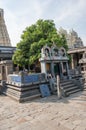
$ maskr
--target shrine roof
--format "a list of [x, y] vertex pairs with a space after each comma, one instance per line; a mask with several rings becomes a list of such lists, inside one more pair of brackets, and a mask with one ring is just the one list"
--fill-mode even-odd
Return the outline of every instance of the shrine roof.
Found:
[[16, 49], [16, 47], [6, 46], [0, 46], [0, 53], [13, 53]]
[[86, 46], [83, 47], [77, 48], [76, 48], [68, 50], [67, 53], [70, 54], [76, 53], [85, 52], [86, 50]]

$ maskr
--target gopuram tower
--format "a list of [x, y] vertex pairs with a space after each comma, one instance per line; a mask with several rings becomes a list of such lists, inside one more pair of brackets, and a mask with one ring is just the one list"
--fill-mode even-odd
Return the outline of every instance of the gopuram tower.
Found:
[[9, 35], [6, 27], [4, 17], [4, 13], [3, 9], [0, 8], [0, 46], [11, 46]]

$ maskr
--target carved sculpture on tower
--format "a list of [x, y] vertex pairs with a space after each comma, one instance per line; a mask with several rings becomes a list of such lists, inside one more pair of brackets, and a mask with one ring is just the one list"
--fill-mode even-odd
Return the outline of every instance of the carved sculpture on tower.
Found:
[[4, 13], [3, 9], [0, 8], [0, 46], [11, 46], [11, 44], [9, 36], [6, 25], [5, 26]]

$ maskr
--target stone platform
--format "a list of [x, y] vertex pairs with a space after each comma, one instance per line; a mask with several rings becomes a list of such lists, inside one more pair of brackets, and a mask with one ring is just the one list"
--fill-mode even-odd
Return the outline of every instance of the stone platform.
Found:
[[0, 95], [0, 130], [86, 130], [86, 91], [82, 91], [84, 92], [79, 92], [72, 95], [66, 98], [62, 98], [61, 100], [58, 100], [56, 95], [47, 97], [45, 98], [36, 99], [32, 101], [30, 101], [23, 103], [19, 103], [6, 96], [2, 95]]
[[[29, 75], [22, 72], [22, 74], [20, 75], [14, 75], [16, 74], [9, 75], [7, 76], [7, 80], [5, 84], [2, 85], [2, 87], [1, 92], [6, 95], [20, 102], [24, 102], [28, 100], [32, 100], [34, 98], [46, 96], [50, 95], [49, 93], [48, 95], [48, 90], [50, 94], [49, 81], [47, 79], [45, 74], [44, 73], [34, 74], [29, 74]], [[46, 88], [47, 86], [47, 90]]]

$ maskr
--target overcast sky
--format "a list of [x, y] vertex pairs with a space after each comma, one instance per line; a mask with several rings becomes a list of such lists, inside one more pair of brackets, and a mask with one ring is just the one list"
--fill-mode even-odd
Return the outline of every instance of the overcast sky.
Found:
[[65, 29], [70, 30], [73, 28], [78, 34], [80, 36], [84, 43], [85, 46], [86, 44], [86, 0], [0, 0], [0, 8], [3, 8], [4, 10], [4, 14], [5, 22], [7, 26], [8, 32], [11, 40], [12, 46], [16, 46], [16, 42], [17, 44], [20, 40], [20, 37], [22, 33], [22, 32], [26, 27], [31, 25], [35, 23], [38, 19], [53, 19], [57, 29], [58, 29], [61, 27]]

